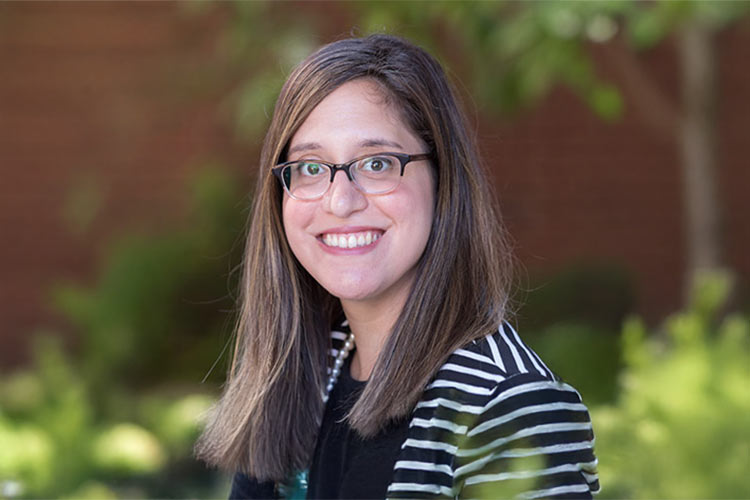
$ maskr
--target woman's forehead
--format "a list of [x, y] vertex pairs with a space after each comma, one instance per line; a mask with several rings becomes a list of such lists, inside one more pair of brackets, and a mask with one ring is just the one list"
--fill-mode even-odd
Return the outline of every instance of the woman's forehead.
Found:
[[344, 146], [357, 149], [378, 148], [385, 148], [403, 151], [417, 147], [421, 142], [402, 118], [392, 99], [384, 99], [382, 86], [369, 79], [358, 79], [343, 84], [328, 95], [312, 110], [291, 138], [288, 151], [289, 156], [307, 152], [338, 149]]

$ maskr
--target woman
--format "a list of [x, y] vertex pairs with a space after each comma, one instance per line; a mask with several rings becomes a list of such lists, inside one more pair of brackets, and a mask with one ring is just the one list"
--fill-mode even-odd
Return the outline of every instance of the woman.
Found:
[[208, 462], [235, 471], [232, 498], [262, 498], [306, 493], [308, 498], [491, 497], [520, 493], [529, 497], [589, 496], [598, 489], [590, 419], [576, 391], [559, 381], [504, 320], [507, 313], [510, 257], [477, 152], [442, 68], [423, 50], [392, 36], [378, 35], [335, 42], [312, 54], [294, 70], [281, 91], [262, 151], [256, 198], [247, 243], [236, 351], [227, 386], [198, 445], [198, 454]]

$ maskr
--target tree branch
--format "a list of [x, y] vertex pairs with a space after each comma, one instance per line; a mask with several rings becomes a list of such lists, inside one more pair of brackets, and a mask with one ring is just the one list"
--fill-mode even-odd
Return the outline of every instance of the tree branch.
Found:
[[636, 113], [659, 135], [665, 139], [675, 142], [679, 135], [681, 116], [679, 109], [675, 104], [655, 83], [644, 66], [638, 59], [633, 50], [626, 45], [620, 35], [610, 42], [599, 47], [603, 55], [602, 62], [616, 74], [617, 80], [626, 96], [632, 96], [628, 101]]

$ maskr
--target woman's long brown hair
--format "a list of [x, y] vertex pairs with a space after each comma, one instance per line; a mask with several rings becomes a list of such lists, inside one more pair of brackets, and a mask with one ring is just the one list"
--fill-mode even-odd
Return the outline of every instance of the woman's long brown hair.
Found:
[[377, 34], [364, 38], [346, 39], [324, 46], [296, 67], [282, 89], [262, 149], [257, 188], [246, 246], [235, 351], [226, 387], [196, 447], [198, 456], [210, 463], [234, 471], [242, 471], [261, 480], [282, 480], [294, 471], [308, 467], [322, 416], [330, 327], [341, 310], [340, 302], [325, 291], [297, 262], [286, 241], [281, 216], [282, 191], [269, 169], [285, 159], [289, 140], [315, 106], [343, 83], [365, 77], [378, 83], [387, 100], [433, 152], [437, 183], [435, 214], [427, 247], [419, 262], [416, 282], [381, 352], [366, 387], [348, 417], [350, 426], [365, 437], [373, 436], [389, 422], [408, 417], [435, 372], [454, 350], [496, 329], [506, 313], [512, 258], [474, 141], [453, 92], [439, 64], [423, 50], [397, 37]]

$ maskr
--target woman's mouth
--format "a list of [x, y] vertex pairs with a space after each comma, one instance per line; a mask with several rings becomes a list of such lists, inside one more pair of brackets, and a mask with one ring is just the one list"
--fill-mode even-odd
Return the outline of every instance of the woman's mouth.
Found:
[[324, 233], [319, 236], [319, 240], [326, 246], [347, 249], [357, 248], [367, 246], [378, 240], [382, 235], [382, 231], [360, 231], [362, 232], [342, 233]]

